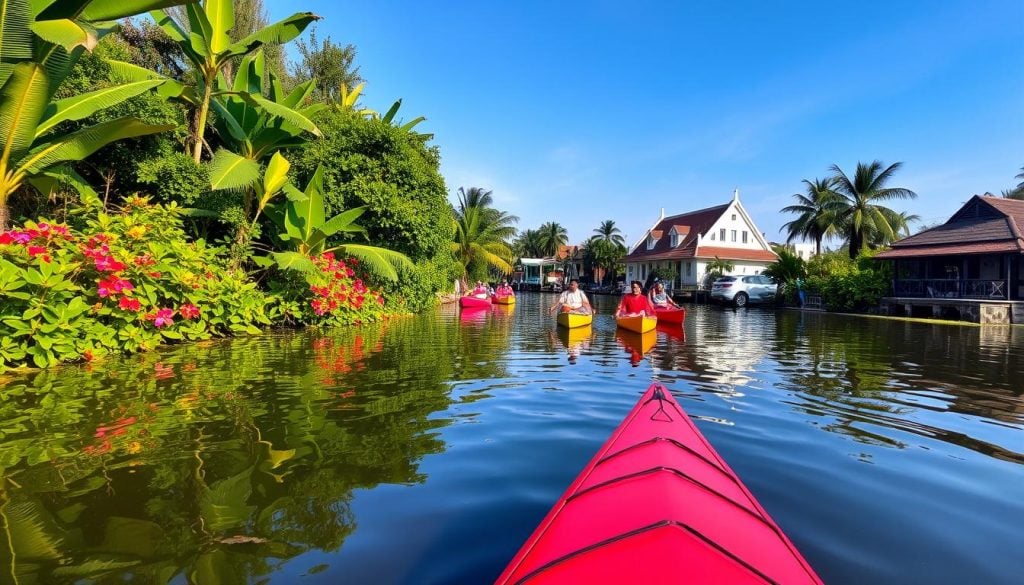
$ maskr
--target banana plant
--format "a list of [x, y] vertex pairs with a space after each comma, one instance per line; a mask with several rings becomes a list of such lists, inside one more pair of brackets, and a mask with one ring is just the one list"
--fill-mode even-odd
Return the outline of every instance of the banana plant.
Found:
[[336, 105], [338, 108], [350, 110], [360, 116], [372, 117], [379, 115], [376, 111], [364, 108], [357, 109], [357, 103], [362, 91], [365, 86], [365, 81], [355, 86], [353, 89], [349, 90], [346, 84], [342, 83], [340, 87], [340, 94], [339, 101]]
[[284, 191], [288, 198], [286, 205], [274, 209], [270, 214], [285, 232], [278, 235], [292, 250], [272, 254], [273, 261], [282, 269], [294, 269], [308, 274], [315, 270], [311, 256], [339, 250], [345, 254], [357, 258], [378, 275], [393, 281], [398, 279], [397, 268], [412, 268], [412, 263], [404, 254], [383, 248], [348, 242], [330, 246], [328, 240], [340, 234], [346, 236], [359, 235], [366, 237], [367, 231], [355, 222], [366, 210], [365, 206], [347, 210], [329, 219], [326, 218], [323, 193], [323, 169], [318, 167], [303, 193], [290, 184], [284, 184]]
[[265, 70], [264, 52], [258, 51], [242, 59], [232, 86], [228, 86], [222, 75], [218, 80], [218, 89], [210, 104], [217, 113], [215, 125], [227, 147], [216, 152], [209, 169], [212, 190], [244, 187], [254, 183], [259, 173], [259, 162], [278, 150], [301, 146], [305, 141], [304, 133], [321, 134], [312, 120], [313, 116], [327, 106], [323, 104], [308, 104], [307, 100], [315, 87], [315, 79], [302, 83], [286, 94], [276, 76]]
[[143, 80], [54, 101], [53, 96], [83, 52], [92, 49], [104, 35], [116, 29], [114, 20], [154, 9], [181, 4], [184, 0], [1, 0], [0, 5], [0, 153], [0, 232], [7, 228], [9, 217], [7, 202], [10, 195], [27, 184], [45, 193], [58, 181], [69, 178], [72, 186], [88, 189], [84, 181], [65, 167], [67, 163], [81, 160], [112, 141], [169, 130], [172, 126], [147, 124], [135, 118], [125, 118], [83, 128], [71, 133], [59, 133], [56, 128], [60, 123], [84, 119], [103, 109], [161, 85], [160, 80]]
[[[251, 54], [265, 44], [283, 44], [297, 37], [309, 25], [321, 17], [309, 12], [297, 13], [283, 20], [265, 27], [236, 42], [231, 41], [229, 32], [234, 26], [235, 18], [232, 0], [204, 0], [201, 4], [189, 4], [186, 8], [188, 27], [187, 31], [162, 10], [154, 10], [150, 13], [157, 23], [181, 48], [186, 57], [196, 69], [197, 86], [193, 88], [178, 85], [178, 94], [197, 107], [196, 132], [192, 155], [196, 163], [200, 163], [208, 114], [218, 80], [225, 66], [235, 58]], [[274, 106], [264, 96], [252, 94], [251, 99], [258, 104], [272, 110]]]

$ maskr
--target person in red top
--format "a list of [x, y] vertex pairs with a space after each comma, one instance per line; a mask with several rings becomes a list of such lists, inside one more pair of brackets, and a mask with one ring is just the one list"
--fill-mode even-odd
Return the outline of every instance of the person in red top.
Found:
[[632, 281], [631, 286], [631, 292], [624, 295], [616, 311], [616, 316], [625, 317], [641, 315], [654, 316], [656, 315], [655, 309], [650, 303], [649, 299], [643, 294], [642, 285], [639, 281]]

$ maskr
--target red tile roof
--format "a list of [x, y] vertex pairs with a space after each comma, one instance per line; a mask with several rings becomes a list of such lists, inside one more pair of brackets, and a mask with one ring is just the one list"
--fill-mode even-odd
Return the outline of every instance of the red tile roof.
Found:
[[895, 242], [891, 249], [876, 255], [877, 259], [889, 259], [949, 255], [1001, 253], [1024, 253], [1024, 237], [1020, 228], [1024, 223], [1024, 201], [988, 196], [975, 195], [949, 219], [946, 223]]
[[[698, 236], [706, 233], [730, 206], [730, 203], [664, 218], [650, 232], [657, 240], [653, 249], [647, 250], [646, 238], [630, 253], [625, 258], [625, 262], [638, 261], [696, 258], [709, 258], [717, 256], [722, 259], [743, 260], [774, 261], [779, 258], [772, 251], [738, 248], [701, 246], [698, 250], [697, 243]], [[673, 227], [680, 236], [677, 247], [670, 247], [671, 239], [660, 237]]]

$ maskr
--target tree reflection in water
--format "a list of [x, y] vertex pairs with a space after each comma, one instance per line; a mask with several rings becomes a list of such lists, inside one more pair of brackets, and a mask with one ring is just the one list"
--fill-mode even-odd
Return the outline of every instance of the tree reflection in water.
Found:
[[[486, 358], [508, 343], [500, 327], [483, 333], [451, 328], [436, 320], [414, 324], [410, 318], [372, 326], [319, 333], [274, 334], [261, 338], [194, 344], [169, 351], [7, 378], [0, 392], [0, 462], [5, 480], [0, 488], [0, 575], [17, 583], [56, 583], [82, 580], [169, 582], [177, 576], [196, 583], [245, 583], [272, 572], [286, 560], [311, 549], [336, 551], [357, 525], [350, 507], [353, 490], [384, 484], [412, 484], [425, 481], [417, 466], [423, 457], [446, 449], [436, 431], [450, 421], [429, 416], [450, 406], [450, 381], [463, 376], [488, 377], [505, 375], [497, 361]], [[450, 356], [463, 355], [459, 366]]]

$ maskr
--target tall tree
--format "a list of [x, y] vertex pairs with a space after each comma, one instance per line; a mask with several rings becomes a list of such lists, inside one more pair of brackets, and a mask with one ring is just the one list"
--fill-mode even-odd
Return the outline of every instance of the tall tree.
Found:
[[342, 87], [353, 89], [365, 80], [359, 75], [359, 66], [353, 66], [357, 51], [356, 47], [350, 44], [343, 46], [334, 43], [329, 36], [322, 40], [318, 39], [315, 28], [310, 31], [309, 43], [300, 38], [296, 44], [301, 59], [291, 65], [292, 83], [301, 83], [315, 78], [315, 96], [320, 100], [332, 103], [340, 103]]
[[834, 178], [818, 179], [813, 180], [803, 179], [806, 186], [804, 194], [799, 193], [792, 195], [798, 203], [782, 208], [781, 212], [798, 214], [798, 218], [783, 225], [788, 232], [787, 242], [791, 242], [797, 239], [810, 239], [815, 242], [817, 255], [821, 253], [822, 239], [838, 234], [837, 221], [837, 204], [840, 198], [833, 190]]
[[872, 230], [867, 233], [869, 247], [874, 248], [872, 249], [890, 245], [895, 241], [899, 239], [910, 235], [911, 231], [910, 226], [911, 223], [920, 221], [920, 216], [916, 214], [910, 214], [907, 212], [895, 212], [891, 210], [883, 208], [882, 212], [886, 217], [888, 223], [892, 229], [892, 237], [887, 237], [885, 233]]
[[1020, 191], [1024, 191], [1024, 166], [1021, 167], [1021, 172], [1016, 175], [1015, 178], [1023, 180], [1017, 185], [1016, 189]]
[[868, 235], [874, 233], [876, 237], [882, 240], [893, 241], [896, 237], [892, 221], [898, 214], [878, 203], [899, 199], [913, 199], [918, 195], [910, 189], [899, 187], [885, 187], [902, 165], [899, 161], [883, 169], [883, 163], [876, 160], [869, 164], [858, 163], [853, 178], [848, 177], [838, 165], [832, 165], [834, 183], [833, 188], [843, 199], [837, 205], [838, 219], [847, 235], [850, 258], [855, 258], [870, 243]]
[[515, 234], [516, 230], [513, 224], [518, 221], [517, 217], [491, 207], [493, 200], [491, 191], [475, 187], [466, 190], [460, 187], [458, 194], [458, 205], [454, 211], [456, 227], [455, 237], [451, 245], [451, 250], [463, 268], [463, 285], [468, 277], [485, 277], [489, 269], [493, 268], [505, 274], [512, 272], [513, 254], [508, 242]]
[[615, 224], [614, 220], [606, 220], [601, 223], [599, 227], [594, 230], [594, 235], [591, 239], [591, 241], [599, 240], [623, 246], [625, 245], [625, 241], [620, 229]]
[[541, 250], [545, 255], [550, 256], [556, 255], [560, 247], [568, 243], [568, 237], [566, 229], [556, 222], [546, 222], [539, 227], [539, 237], [541, 246]]

